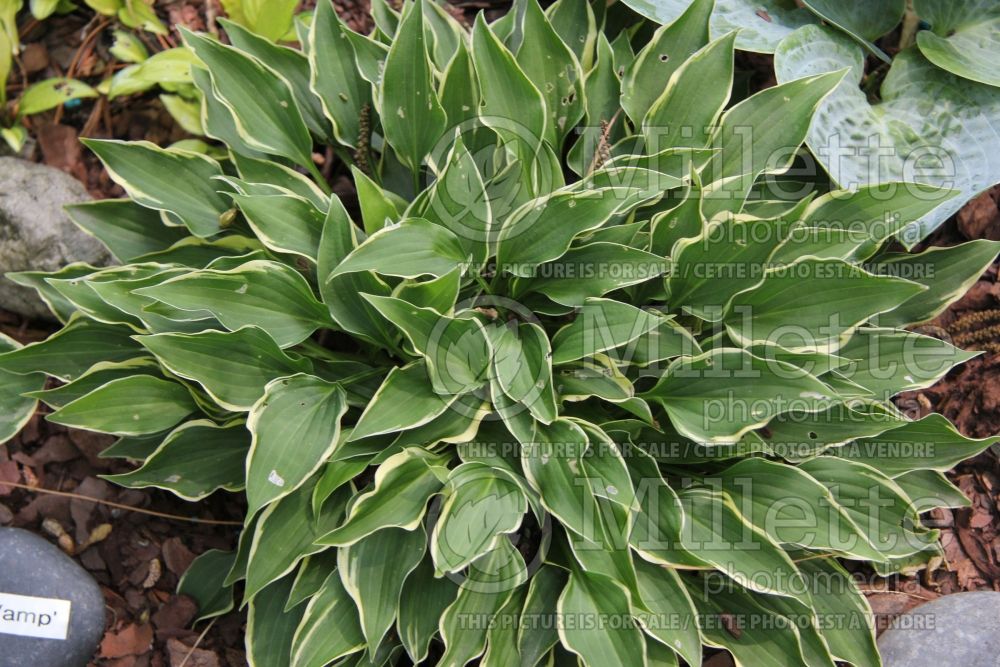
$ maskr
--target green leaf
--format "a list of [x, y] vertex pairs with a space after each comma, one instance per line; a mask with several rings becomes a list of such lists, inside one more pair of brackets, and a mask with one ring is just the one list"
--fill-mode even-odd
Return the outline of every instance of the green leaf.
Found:
[[[226, 199], [218, 190], [225, 188], [213, 178], [223, 173], [217, 162], [201, 154], [175, 150], [165, 150], [145, 141], [131, 142], [85, 139], [83, 143], [101, 159], [113, 180], [124, 188], [135, 202], [146, 207], [166, 212], [170, 219], [181, 222], [197, 236], [208, 237], [220, 231], [219, 218], [230, 208]], [[171, 174], [169, 179], [162, 178], [164, 174]]]
[[516, 328], [506, 325], [495, 329], [492, 336], [493, 350], [493, 368], [498, 382], [504, 393], [513, 400], [527, 407], [534, 417], [543, 423], [551, 423], [557, 416], [556, 398], [554, 392], [551, 363], [552, 352], [549, 341], [541, 327], [532, 323], [521, 323]]
[[648, 634], [683, 657], [686, 662], [693, 667], [700, 667], [702, 655], [701, 639], [695, 619], [696, 611], [680, 577], [675, 569], [659, 567], [643, 560], [635, 559], [635, 567], [639, 588], [640, 600], [632, 600], [633, 615], [644, 628]]
[[435, 578], [433, 563], [427, 554], [407, 578], [400, 593], [397, 623], [397, 632], [404, 647], [414, 663], [419, 663], [426, 659], [431, 641], [438, 629], [438, 621], [444, 611], [455, 599], [458, 589], [455, 583], [448, 577]]
[[234, 332], [207, 331], [195, 334], [159, 334], [135, 338], [171, 372], [179, 376], [199, 383], [214, 400], [227, 409], [238, 411], [249, 411], [265, 391], [266, 385], [275, 378], [313, 370], [307, 359], [289, 357], [261, 328], [245, 327]]
[[124, 327], [103, 324], [82, 318], [71, 319], [65, 327], [45, 340], [0, 353], [0, 370], [20, 375], [28, 375], [39, 371], [67, 382], [85, 373], [94, 364], [105, 361], [112, 362], [129, 360], [141, 354], [141, 347], [132, 339], [130, 331]]
[[931, 29], [918, 32], [916, 38], [917, 45], [923, 55], [934, 64], [960, 77], [995, 86], [1000, 86], [1000, 75], [996, 70], [995, 64], [1000, 56], [1000, 8], [993, 4], [982, 0], [961, 0], [945, 4], [926, 0], [915, 0], [913, 8], [920, 18], [929, 23]]
[[370, 110], [372, 106], [372, 85], [362, 77], [357, 66], [355, 50], [347, 36], [350, 31], [339, 18], [331, 3], [323, 2], [318, 4], [310, 29], [309, 40], [311, 47], [308, 53], [311, 73], [311, 89], [321, 99], [324, 111], [333, 124], [333, 130], [338, 142], [354, 148], [359, 140], [361, 111], [367, 106]]
[[177, 591], [179, 595], [186, 595], [194, 599], [198, 607], [198, 614], [195, 623], [226, 614], [234, 607], [232, 586], [224, 586], [223, 581], [235, 560], [235, 553], [212, 549], [201, 553], [183, 573], [178, 584]]
[[330, 277], [361, 271], [371, 271], [385, 275], [412, 278], [427, 275], [440, 277], [467, 262], [467, 257], [458, 239], [447, 229], [420, 218], [410, 218], [380, 230], [367, 239], [336, 266]]
[[330, 207], [330, 197], [323, 193], [319, 186], [307, 177], [291, 168], [277, 162], [247, 156], [231, 150], [231, 157], [242, 179], [249, 184], [258, 184], [269, 185], [275, 188], [282, 188], [312, 203], [317, 209], [325, 211]]
[[[236, 22], [272, 41], [277, 41], [285, 36], [292, 26], [293, 17], [297, 4], [292, 0], [223, 0], [222, 4], [227, 14]], [[226, 29], [228, 35], [231, 30], [227, 24]], [[224, 22], [233, 25], [230, 21]]]
[[76, 224], [102, 242], [119, 261], [127, 262], [147, 253], [165, 250], [186, 236], [184, 229], [164, 225], [157, 211], [140, 206], [128, 199], [105, 199], [66, 206], [67, 213]]
[[395, 204], [390, 198], [387, 193], [362, 171], [352, 164], [351, 169], [354, 180], [366, 234], [370, 235], [386, 226], [399, 222], [400, 213]]
[[519, 484], [505, 471], [476, 462], [469, 462], [461, 465], [451, 471], [443, 489], [444, 501], [430, 540], [430, 551], [437, 571], [446, 574], [460, 571], [477, 558], [495, 549], [503, 536], [517, 530], [528, 507], [526, 498]]
[[379, 101], [382, 123], [386, 139], [403, 162], [414, 172], [418, 172], [425, 157], [432, 150], [446, 128], [446, 114], [435, 90], [425, 39], [423, 2], [415, 2], [407, 5], [385, 63]]
[[727, 333], [737, 342], [765, 341], [793, 350], [835, 352], [856, 327], [872, 316], [888, 311], [924, 290], [923, 286], [906, 280], [873, 275], [853, 265], [837, 260], [815, 260], [807, 257], [785, 268], [778, 268], [767, 271], [762, 282], [755, 288], [737, 295], [730, 302], [725, 320]]
[[558, 259], [566, 253], [575, 237], [583, 233], [602, 227], [626, 202], [625, 197], [636, 191], [625, 188], [606, 188], [579, 192], [562, 191], [525, 203], [504, 221], [499, 234], [497, 254], [497, 264], [499, 268], [516, 276], [531, 277], [540, 264]]
[[542, 93], [546, 114], [546, 139], [553, 148], [559, 149], [567, 136], [581, 118], [584, 112], [583, 73], [577, 57], [562, 40], [540, 7], [537, 0], [526, 0], [522, 18], [522, 31], [532, 37], [522, 41], [516, 55], [518, 65], [537, 90]]
[[479, 86], [481, 97], [479, 118], [481, 123], [495, 130], [504, 141], [520, 146], [530, 154], [534, 153], [547, 135], [547, 114], [544, 97], [517, 63], [514, 57], [487, 25], [482, 14], [478, 14], [472, 31], [471, 56]]
[[877, 667], [881, 662], [875, 642], [871, 608], [849, 574], [831, 559], [807, 559], [802, 562], [800, 568], [809, 585], [816, 614], [821, 620], [833, 618], [841, 619], [841, 623], [821, 625], [820, 630], [829, 647], [831, 654], [858, 667]]
[[906, 331], [864, 328], [857, 331], [838, 354], [852, 362], [837, 369], [839, 374], [871, 392], [875, 400], [884, 401], [904, 391], [918, 390], [932, 385], [955, 366], [978, 355], [974, 352], [967, 352], [939, 339]]
[[992, 264], [1000, 250], [1000, 243], [982, 239], [949, 247], [933, 247], [917, 254], [892, 253], [880, 256], [877, 262], [868, 266], [874, 273], [902, 277], [927, 286], [928, 290], [908, 300], [891, 311], [880, 316], [878, 322], [882, 326], [901, 327], [928, 321], [940, 314], [949, 304], [961, 298], [985, 270]]
[[296, 574], [294, 583], [285, 607], [286, 611], [294, 608], [317, 594], [329, 575], [337, 569], [337, 549], [328, 549], [321, 552], [308, 556], [301, 561]]
[[181, 29], [185, 42], [207, 66], [212, 77], [213, 87], [218, 98], [231, 112], [236, 122], [236, 129], [241, 139], [254, 149], [284, 157], [305, 168], [315, 168], [311, 158], [313, 143], [289, 84], [257, 59], [209, 38]]
[[249, 601], [245, 643], [248, 663], [250, 667], [290, 667], [290, 653], [294, 636], [304, 610], [301, 606], [286, 613], [285, 606], [295, 577], [289, 575], [270, 585]]
[[320, 243], [325, 214], [304, 198], [288, 194], [277, 194], [273, 195], [232, 195], [232, 199], [240, 209], [258, 238], [270, 248], [279, 252], [288, 252], [300, 255], [315, 261]]
[[433, 469], [443, 462], [426, 451], [418, 448], [407, 448], [385, 460], [375, 472], [374, 485], [370, 490], [358, 496], [343, 524], [318, 538], [320, 544], [348, 546], [381, 529], [395, 527], [412, 530], [418, 527], [425, 513], [427, 500], [442, 487], [442, 482]]
[[255, 325], [268, 334], [282, 348], [298, 344], [310, 336], [317, 328], [330, 324], [327, 310], [314, 296], [308, 283], [300, 273], [283, 263], [266, 260], [254, 260], [227, 271], [217, 270], [195, 271], [172, 278], [153, 286], [137, 290], [138, 295], [148, 296], [183, 310], [209, 312], [227, 328], [234, 331], [244, 326]]
[[98, 92], [84, 82], [73, 79], [60, 77], [47, 79], [29, 86], [22, 95], [18, 104], [18, 115], [22, 117], [39, 113], [52, 109], [72, 100], [99, 97]]
[[[587, 625], [579, 624], [561, 624], [559, 630], [561, 640], [567, 648], [581, 657], [583, 664], [589, 667], [598, 667], [604, 665], [645, 665], [647, 657], [640, 630], [629, 618], [624, 623]], [[618, 582], [608, 577], [579, 570], [571, 573], [567, 585], [559, 597], [558, 610], [562, 617], [582, 619], [594, 619], [620, 614], [629, 607], [629, 596], [627, 590]]]
[[940, 414], [932, 413], [919, 420], [905, 424], [874, 437], [859, 439], [833, 451], [839, 456], [854, 462], [866, 464], [891, 477], [895, 477], [916, 470], [931, 470], [946, 472], [960, 462], [975, 456], [997, 441], [996, 437], [973, 439], [960, 434], [951, 423]]
[[734, 47], [737, 36], [735, 32], [717, 39], [698, 51], [674, 71], [662, 93], [652, 104], [641, 122], [647, 152], [656, 154], [661, 148], [678, 147], [702, 148], [708, 143], [708, 138], [720, 114], [729, 100], [733, 77], [734, 63]]
[[765, 425], [774, 416], [793, 407], [814, 412], [832, 393], [826, 385], [807, 373], [785, 362], [761, 359], [744, 350], [729, 348], [718, 348], [695, 357], [682, 357], [671, 364], [656, 385], [642, 396], [663, 406], [678, 432], [698, 442], [715, 443], [734, 443], [747, 432]]
[[[21, 430], [34, 413], [37, 402], [36, 398], [23, 396], [41, 390], [45, 383], [45, 376], [39, 373], [21, 375], [0, 368], [0, 416], [0, 443], [5, 442]], [[5, 352], [19, 349], [21, 345], [4, 334], [0, 334], [0, 351]]]
[[421, 360], [402, 368], [396, 367], [391, 370], [357, 422], [350, 439], [355, 440], [416, 427], [426, 424], [446, 411], [455, 400], [456, 396], [441, 396], [433, 391], [428, 366]]
[[171, 427], [197, 408], [187, 389], [181, 384], [145, 375], [138, 375], [115, 380], [64, 406], [47, 417], [49, 421], [67, 426], [123, 436], [136, 436], [160, 432]]
[[398, 528], [384, 528], [351, 545], [338, 549], [338, 571], [343, 585], [357, 606], [364, 636], [369, 648], [369, 653], [373, 654], [396, 619], [402, 588], [408, 576], [419, 564], [426, 548], [426, 535], [422, 529], [409, 531]]
[[[339, 385], [310, 375], [301, 374], [274, 380], [268, 384], [262, 397], [253, 407], [248, 416], [247, 427], [253, 435], [253, 442], [246, 463], [246, 477], [248, 514], [253, 515], [261, 508], [294, 491], [316, 472], [329, 457], [338, 442], [340, 431], [340, 421], [347, 409], [345, 394]], [[288, 448], [288, 443], [295, 443], [295, 449]]]
[[291, 667], [318, 667], [329, 664], [345, 656], [362, 650], [365, 645], [365, 639], [358, 621], [358, 609], [342, 583], [340, 572], [334, 572], [326, 580], [318, 593], [311, 599], [304, 612], [301, 623], [295, 633], [291, 649]]
[[714, 0], [695, 0], [689, 3], [682, 0], [628, 0], [627, 4], [633, 9], [662, 25], [625, 71], [621, 92], [621, 106], [635, 124], [639, 125], [646, 116], [649, 109], [667, 86], [672, 74], [697, 51], [709, 42], [709, 20], [715, 4]]
[[110, 481], [129, 488], [163, 488], [186, 500], [196, 501], [207, 497], [217, 490], [238, 491], [245, 487], [245, 463], [250, 444], [250, 435], [241, 421], [219, 426], [205, 418], [186, 422], [172, 431], [149, 455], [138, 469], [127, 473], [104, 476]]
[[597, 353], [627, 344], [658, 327], [662, 321], [662, 317], [627, 304], [612, 300], [611, 299], [587, 299], [574, 320], [559, 330], [552, 338], [552, 364], [560, 364], [590, 357]]
[[[281, 35], [270, 37], [274, 33], [254, 27], [252, 32], [229, 20], [221, 19], [220, 21], [233, 45], [238, 49], [250, 54], [275, 71], [288, 83], [306, 125], [315, 136], [322, 138], [332, 137], [330, 122], [324, 114], [321, 100], [310, 90], [310, 71], [308, 57], [302, 52], [272, 43]], [[260, 2], [261, 5], [276, 6], [282, 3]], [[275, 25], [280, 26], [280, 22], [270, 24], [269, 28], [273, 32]], [[288, 5], [290, 0], [285, 0], [283, 4]]]
[[918, 512], [923, 512], [936, 508], [954, 508], [971, 507], [971, 500], [957, 487], [953, 484], [941, 472], [926, 470], [914, 470], [894, 478], [894, 480], [915, 505]]
[[[807, 26], [790, 35], [776, 52], [775, 65], [779, 82], [849, 66], [850, 74], [819, 107], [806, 139], [810, 148], [836, 183], [846, 186], [909, 180], [961, 190], [960, 196], [949, 199], [906, 229], [899, 237], [910, 248], [961, 207], [964, 202], [1000, 180], [1000, 131], [995, 120], [1000, 105], [1000, 89], [955, 77], [929, 64], [915, 48], [900, 52], [882, 83], [879, 104], [869, 104], [866, 94], [857, 87], [863, 76], [863, 51], [850, 39], [822, 26]], [[936, 156], [930, 160], [947, 159], [947, 166], [914, 168], [913, 157], [919, 155]], [[883, 156], [873, 170], [868, 147], [877, 141]], [[977, 117], [981, 123], [953, 123], [954, 117]], [[946, 156], [962, 156], [958, 163]], [[837, 137], [838, 145], [833, 147], [831, 137]], [[926, 90], [939, 91], [929, 98]]]

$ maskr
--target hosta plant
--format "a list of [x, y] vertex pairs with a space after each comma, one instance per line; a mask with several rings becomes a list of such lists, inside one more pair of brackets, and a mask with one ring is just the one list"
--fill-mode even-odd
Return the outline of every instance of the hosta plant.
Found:
[[[957, 192], [903, 181], [837, 189], [820, 173], [803, 176], [803, 144], [816, 110], [845, 79], [845, 70], [799, 77], [740, 100], [733, 96], [735, 31], [710, 38], [711, 0], [696, 0], [667, 26], [649, 25], [620, 6], [559, 0], [545, 12], [532, 0], [490, 24], [480, 15], [468, 30], [430, 0], [394, 8], [376, 2], [373, 34], [352, 33], [322, 0], [296, 51], [230, 28], [231, 45], [188, 32], [205, 129], [228, 150], [224, 159], [139, 142], [87, 141], [130, 198], [81, 204], [70, 213], [123, 263], [11, 276], [39, 291], [65, 326], [48, 340], [0, 353], [9, 437], [41, 399], [55, 423], [121, 436], [105, 455], [138, 460], [135, 470], [111, 478], [128, 487], [159, 487], [195, 501], [219, 490], [245, 494], [248, 508], [238, 550], [202, 555], [180, 584], [208, 617], [231, 609], [235, 589], [248, 609], [247, 654], [252, 665], [562, 665], [700, 665], [704, 646], [726, 648], [741, 665], [878, 665], [868, 607], [849, 574], [869, 563], [879, 573], [913, 572], [943, 555], [921, 512], [967, 502], [941, 473], [990, 444], [961, 436], [940, 414], [910, 419], [890, 399], [932, 383], [973, 354], [906, 327], [929, 321], [961, 295], [998, 253], [989, 240], [909, 254], [895, 239]], [[332, 194], [336, 175], [350, 176], [357, 198]]]

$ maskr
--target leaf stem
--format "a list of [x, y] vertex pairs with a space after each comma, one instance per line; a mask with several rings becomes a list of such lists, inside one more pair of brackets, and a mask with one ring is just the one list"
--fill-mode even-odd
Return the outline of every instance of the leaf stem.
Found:
[[327, 196], [331, 195], [332, 191], [328, 183], [314, 162], [311, 159], [307, 164], [307, 168], [310, 174], [317, 183], [317, 184]]

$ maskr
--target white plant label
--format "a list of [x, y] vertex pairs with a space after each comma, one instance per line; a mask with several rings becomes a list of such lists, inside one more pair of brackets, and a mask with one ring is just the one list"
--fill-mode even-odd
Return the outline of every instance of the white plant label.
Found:
[[71, 609], [71, 602], [67, 600], [0, 593], [0, 634], [6, 634], [31, 637], [63, 640], [67, 638]]

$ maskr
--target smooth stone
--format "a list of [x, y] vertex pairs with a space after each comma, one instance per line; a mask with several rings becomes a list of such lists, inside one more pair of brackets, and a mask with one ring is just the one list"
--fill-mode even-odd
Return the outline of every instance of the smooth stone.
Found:
[[[28, 531], [16, 528], [0, 528], [0, 602], [6, 594], [70, 601], [68, 627], [65, 639], [17, 635], [10, 632], [23, 632], [25, 625], [12, 622], [12, 618], [29, 619], [27, 614], [17, 617], [5, 616], [5, 612], [24, 612], [28, 609], [20, 600], [17, 608], [5, 606], [0, 609], [0, 667], [85, 667], [92, 658], [103, 635], [105, 624], [105, 601], [99, 585], [87, 571], [48, 541]], [[58, 627], [59, 620], [53, 619], [46, 625], [40, 614], [59, 607], [57, 603], [43, 602], [30, 625], [32, 633], [41, 633]]]
[[[72, 262], [85, 262], [99, 267], [111, 262], [111, 256], [100, 242], [77, 227], [63, 209], [68, 204], [84, 202], [91, 199], [83, 185], [73, 177], [57, 169], [11, 157], [0, 157], [0, 274], [21, 271], [55, 271]], [[54, 319], [51, 312], [33, 289], [20, 286], [7, 279], [0, 279], [0, 304], [6, 309], [30, 318]]]
[[1000, 663], [1000, 593], [991, 591], [977, 591], [947, 595], [917, 607], [895, 619], [878, 641], [884, 667], [944, 667], [953, 665], [964, 667], [998, 667]]

